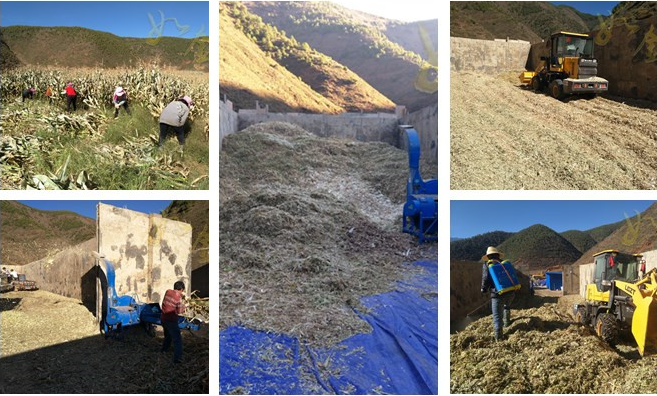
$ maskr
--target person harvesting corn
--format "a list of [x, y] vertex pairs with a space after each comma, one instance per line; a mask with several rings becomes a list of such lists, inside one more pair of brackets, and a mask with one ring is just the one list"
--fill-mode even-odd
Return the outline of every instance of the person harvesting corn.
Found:
[[160, 134], [158, 146], [161, 146], [166, 138], [169, 128], [172, 128], [176, 133], [180, 147], [184, 146], [185, 139], [184, 132], [184, 125], [189, 115], [190, 110], [193, 104], [192, 99], [188, 96], [184, 96], [168, 104], [163, 110], [159, 118]]
[[117, 86], [113, 95], [112, 99], [115, 109], [114, 118], [118, 117], [120, 107], [123, 106], [127, 114], [130, 115], [130, 111], [128, 106], [128, 102], [127, 93], [121, 86]]
[[76, 109], [77, 93], [73, 86], [73, 82], [68, 82], [62, 94], [65, 94], [67, 98], [67, 110], [69, 113], [72, 106], [73, 110], [74, 111], [78, 110]]
[[24, 103], [26, 98], [29, 99], [33, 99], [33, 96], [36, 91], [36, 89], [34, 88], [30, 88], [22, 92], [22, 102]]

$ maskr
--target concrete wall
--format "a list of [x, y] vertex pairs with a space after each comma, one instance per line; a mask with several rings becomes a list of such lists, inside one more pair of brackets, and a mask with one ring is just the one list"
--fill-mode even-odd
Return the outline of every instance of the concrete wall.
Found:
[[346, 113], [338, 115], [311, 114], [299, 113], [271, 113], [258, 110], [250, 110], [240, 109], [238, 114], [240, 130], [257, 123], [276, 121], [287, 122], [297, 125], [312, 133], [322, 137], [335, 137], [348, 138], [360, 141], [382, 141], [394, 145], [398, 145], [398, 119], [395, 114], [381, 113], [368, 114], [352, 113]]
[[233, 104], [228, 100], [220, 100], [219, 105], [219, 119], [220, 117], [219, 128], [220, 150], [221, 150], [223, 139], [224, 137], [229, 135], [238, 131], [238, 113], [233, 110]]
[[487, 73], [498, 73], [508, 71], [522, 71], [526, 64], [530, 48], [530, 43], [525, 41], [513, 40], [508, 41], [504, 40], [485, 40], [454, 37], [450, 37], [450, 58], [451, 70], [456, 71], [473, 71]]
[[158, 215], [149, 215], [100, 203], [97, 208], [97, 232], [98, 252], [115, 265], [116, 273], [116, 289], [118, 294], [137, 295], [142, 302], [160, 302], [167, 289], [171, 289], [175, 281], [182, 280], [186, 285], [186, 291], [188, 295], [191, 288], [191, 262], [192, 226], [186, 223], [165, 219]]
[[96, 280], [95, 257], [92, 252], [96, 250], [97, 242], [95, 238], [76, 246], [68, 248], [52, 256], [25, 265], [17, 268], [17, 272], [26, 274], [28, 280], [36, 281], [38, 287], [42, 290], [81, 300], [90, 311], [95, 312]]
[[[437, 163], [438, 114], [438, 104], [424, 108], [404, 116], [401, 120], [401, 124], [410, 124], [414, 126], [418, 133], [420, 138], [421, 152], [422, 158], [432, 158]], [[405, 147], [405, 136], [399, 135], [400, 141], [397, 146], [400, 147]]]
[[[586, 288], [587, 284], [593, 283], [594, 279], [594, 263], [587, 264], [583, 264], [579, 266], [580, 276], [579, 294], [583, 297], [585, 296]], [[654, 268], [657, 268], [657, 250], [654, 250], [641, 253], [646, 262], [646, 272]]]

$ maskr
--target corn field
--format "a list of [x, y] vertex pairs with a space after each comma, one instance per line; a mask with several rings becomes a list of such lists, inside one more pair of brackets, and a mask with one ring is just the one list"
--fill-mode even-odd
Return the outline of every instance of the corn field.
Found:
[[[156, 67], [142, 67], [134, 70], [38, 69], [17, 69], [0, 73], [0, 101], [2, 108], [0, 115], [0, 164], [2, 168], [2, 189], [81, 189], [160, 188], [177, 189], [202, 188], [196, 184], [207, 182], [207, 168], [197, 164], [207, 162], [209, 93], [206, 74], [183, 72], [164, 72]], [[190, 96], [194, 102], [187, 119], [192, 129], [186, 141], [185, 151], [191, 145], [196, 147], [192, 154], [205, 155], [204, 159], [157, 149], [159, 115], [167, 104], [184, 95]], [[121, 132], [120, 142], [108, 142], [105, 135], [114, 122], [111, 115], [114, 110], [111, 100], [116, 86], [121, 86], [127, 91], [131, 110], [139, 109], [145, 117], [138, 126]], [[106, 184], [93, 169], [80, 169], [86, 165], [81, 157], [97, 158], [87, 161], [90, 168], [99, 167], [103, 161], [140, 180], [137, 185], [118, 181]], [[78, 94], [78, 112], [65, 113], [65, 98], [60, 93], [68, 82], [72, 82]], [[21, 103], [21, 93], [32, 86], [36, 89], [34, 99]], [[54, 104], [49, 106], [45, 91], [52, 86]]]

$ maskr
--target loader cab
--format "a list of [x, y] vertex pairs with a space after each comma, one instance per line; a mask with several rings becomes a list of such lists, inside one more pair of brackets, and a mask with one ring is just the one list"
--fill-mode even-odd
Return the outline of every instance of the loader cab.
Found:
[[632, 282], [638, 279], [639, 265], [641, 261], [641, 256], [624, 253], [614, 250], [606, 250], [594, 255], [594, 279], [596, 286], [598, 292], [605, 292], [611, 290], [612, 281], [618, 280], [626, 282]]
[[550, 56], [549, 59], [549, 70], [553, 72], [562, 72], [573, 78], [580, 78], [578, 75], [578, 67], [580, 63], [580, 58], [585, 59], [593, 59], [593, 39], [586, 34], [563, 32], [552, 34], [548, 43]]

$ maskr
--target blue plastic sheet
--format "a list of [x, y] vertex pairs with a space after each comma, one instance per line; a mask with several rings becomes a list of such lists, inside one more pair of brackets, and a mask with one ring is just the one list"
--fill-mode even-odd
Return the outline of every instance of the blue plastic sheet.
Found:
[[363, 298], [360, 303], [368, 309], [368, 313], [355, 312], [372, 326], [372, 333], [354, 335], [329, 348], [310, 348], [297, 339], [285, 335], [256, 331], [237, 326], [230, 327], [220, 332], [220, 393], [279, 394], [372, 394], [379, 393], [402, 394], [437, 394], [437, 266], [435, 262], [418, 261], [413, 264], [424, 268], [423, 273], [406, 282], [398, 282], [395, 291]]

